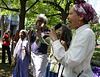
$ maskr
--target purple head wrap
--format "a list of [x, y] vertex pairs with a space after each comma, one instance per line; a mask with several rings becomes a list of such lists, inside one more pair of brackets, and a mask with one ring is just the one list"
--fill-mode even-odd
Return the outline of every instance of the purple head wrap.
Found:
[[70, 9], [72, 9], [79, 15], [84, 17], [87, 22], [89, 22], [91, 19], [93, 24], [98, 23], [98, 19], [97, 14], [93, 8], [91, 7], [93, 6], [87, 3], [83, 0], [77, 0], [74, 2], [74, 6]]

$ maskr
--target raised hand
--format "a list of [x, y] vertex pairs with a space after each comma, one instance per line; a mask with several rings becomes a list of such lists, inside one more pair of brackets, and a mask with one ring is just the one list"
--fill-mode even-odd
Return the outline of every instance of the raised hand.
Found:
[[55, 27], [53, 27], [53, 31], [50, 27], [50, 31], [45, 34], [46, 35], [50, 37], [52, 41], [54, 41], [58, 40], [57, 35], [56, 37]]

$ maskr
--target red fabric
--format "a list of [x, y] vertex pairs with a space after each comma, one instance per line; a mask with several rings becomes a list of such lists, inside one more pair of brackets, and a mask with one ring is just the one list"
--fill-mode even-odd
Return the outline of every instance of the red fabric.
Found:
[[8, 35], [6, 33], [4, 37], [5, 41], [4, 40], [3, 45], [9, 46], [10, 45], [10, 41], [8, 39]]

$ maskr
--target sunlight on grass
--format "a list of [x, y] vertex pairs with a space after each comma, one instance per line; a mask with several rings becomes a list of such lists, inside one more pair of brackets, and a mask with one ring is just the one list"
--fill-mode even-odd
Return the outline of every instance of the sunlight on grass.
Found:
[[10, 65], [6, 63], [7, 64], [1, 63], [0, 64], [0, 77], [4, 77], [2, 76], [7, 77], [12, 77], [12, 74], [14, 67], [13, 67]]

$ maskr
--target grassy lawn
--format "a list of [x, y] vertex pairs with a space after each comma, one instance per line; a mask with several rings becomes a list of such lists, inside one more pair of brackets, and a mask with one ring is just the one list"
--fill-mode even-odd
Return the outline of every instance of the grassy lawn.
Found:
[[[6, 64], [1, 63], [1, 57], [2, 59], [1, 55], [2, 57], [2, 52], [0, 50], [0, 77], [12, 77], [12, 72], [13, 74], [14, 67], [8, 64], [7, 55], [6, 53]], [[100, 66], [100, 62], [96, 62], [99, 61], [100, 61], [100, 48], [96, 48], [94, 54], [92, 58], [92, 65]], [[30, 71], [30, 66], [29, 69]], [[31, 75], [30, 77], [32, 77]]]
[[14, 67], [12, 67], [12, 66], [8, 64], [7, 56], [7, 52], [6, 55], [6, 63], [4, 63], [6, 64], [2, 63], [2, 53], [0, 48], [0, 77], [12, 77], [12, 72], [13, 74]]
[[[6, 62], [5, 64], [3, 63], [2, 62], [2, 53], [0, 48], [0, 77], [12, 77], [12, 74], [15, 67], [8, 64], [8, 60], [7, 57], [8, 59], [7, 54], [6, 52]], [[33, 77], [31, 75], [30, 73], [30, 77]], [[29, 69], [30, 71], [30, 67], [29, 65]]]
[[0, 63], [0, 77], [12, 77], [12, 75], [14, 67], [13, 67], [6, 63], [7, 64]]

